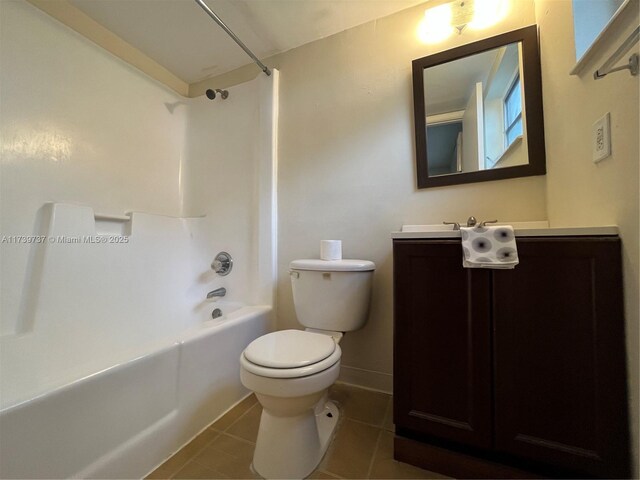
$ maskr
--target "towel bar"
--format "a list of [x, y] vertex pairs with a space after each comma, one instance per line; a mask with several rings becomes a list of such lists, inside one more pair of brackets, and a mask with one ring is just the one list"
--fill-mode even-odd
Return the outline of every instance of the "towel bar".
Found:
[[613, 68], [613, 65], [620, 60], [625, 53], [640, 39], [640, 27], [637, 27], [612, 55], [607, 59], [601, 67], [594, 72], [593, 77], [597, 80], [605, 77], [607, 74], [623, 70], [630, 70], [631, 75], [634, 76], [638, 75], [639, 71], [639, 60], [640, 56], [636, 53], [632, 54], [629, 58], [628, 63], [625, 65]]

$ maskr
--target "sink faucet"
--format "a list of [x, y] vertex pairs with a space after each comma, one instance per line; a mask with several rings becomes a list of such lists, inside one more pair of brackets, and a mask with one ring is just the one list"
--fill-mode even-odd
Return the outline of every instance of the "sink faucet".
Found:
[[226, 288], [222, 287], [211, 291], [207, 294], [207, 299], [210, 299], [214, 297], [222, 297], [226, 295]]
[[[499, 220], [491, 220], [487, 221], [479, 222], [477, 220], [474, 216], [470, 216], [467, 221], [466, 227], [485, 227], [489, 223], [495, 223]], [[448, 222], [444, 221], [443, 224], [448, 225], [453, 225], [453, 230], [456, 231], [460, 230], [460, 224], [456, 222]]]
[[[478, 223], [475, 217], [474, 216], [470, 216], [467, 221], [466, 227], [475, 227]], [[460, 230], [460, 224], [457, 222], [448, 222], [444, 221], [443, 224], [448, 225], [453, 225], [453, 230], [456, 231]]]

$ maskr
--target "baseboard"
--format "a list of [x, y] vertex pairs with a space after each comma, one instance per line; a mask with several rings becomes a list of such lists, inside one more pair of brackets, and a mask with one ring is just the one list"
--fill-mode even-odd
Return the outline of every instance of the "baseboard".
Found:
[[409, 464], [458, 479], [521, 479], [554, 478], [559, 477], [542, 477], [531, 472], [469, 455], [413, 440], [396, 435], [394, 439], [394, 459]]
[[383, 392], [388, 394], [392, 394], [393, 388], [393, 377], [391, 374], [368, 370], [342, 365], [339, 376], [338, 382], [349, 384], [368, 389]]

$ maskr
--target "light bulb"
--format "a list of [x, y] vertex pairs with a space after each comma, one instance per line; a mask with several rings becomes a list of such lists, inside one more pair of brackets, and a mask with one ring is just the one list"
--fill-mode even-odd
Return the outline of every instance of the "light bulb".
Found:
[[452, 13], [450, 4], [446, 3], [426, 10], [423, 18], [418, 27], [418, 36], [421, 41], [425, 43], [436, 43], [443, 40], [452, 34], [454, 30], [451, 24]]
[[487, 28], [497, 23], [507, 16], [509, 8], [509, 0], [475, 0], [473, 19], [469, 22], [468, 26], [473, 29], [482, 29]]

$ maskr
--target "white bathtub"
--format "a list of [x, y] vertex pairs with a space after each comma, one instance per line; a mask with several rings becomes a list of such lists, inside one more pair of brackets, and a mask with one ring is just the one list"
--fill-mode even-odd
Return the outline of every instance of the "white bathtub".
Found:
[[239, 381], [239, 356], [248, 343], [271, 330], [271, 306], [241, 307], [222, 303], [223, 318], [204, 321], [172, 339], [154, 345], [125, 361], [117, 360], [105, 368], [3, 409], [0, 413], [0, 478], [128, 478], [143, 477], [248, 393]]

